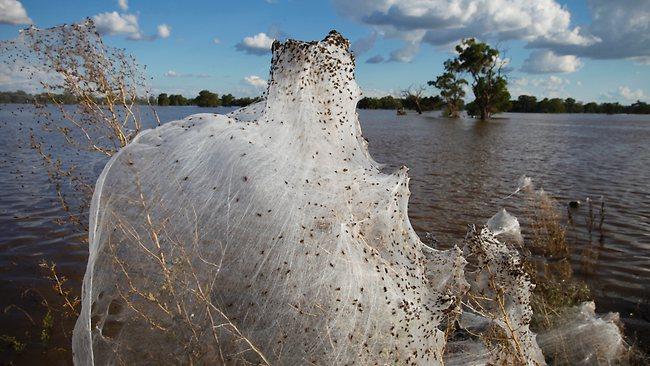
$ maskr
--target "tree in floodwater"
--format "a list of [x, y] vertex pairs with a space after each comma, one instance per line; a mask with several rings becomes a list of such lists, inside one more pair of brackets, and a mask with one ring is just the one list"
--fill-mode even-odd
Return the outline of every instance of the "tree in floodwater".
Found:
[[482, 120], [490, 119], [493, 113], [507, 110], [509, 103], [510, 95], [507, 89], [507, 80], [502, 74], [504, 63], [499, 57], [499, 50], [491, 47], [486, 43], [478, 42], [471, 37], [470, 39], [464, 39], [455, 49], [458, 54], [456, 58], [445, 62], [445, 69], [449, 72], [466, 73], [472, 76], [472, 90], [475, 96], [474, 103], [477, 109], [478, 114]]
[[468, 84], [466, 80], [457, 76], [457, 73], [450, 71], [447, 65], [450, 61], [445, 62], [446, 71], [441, 75], [437, 77], [435, 81], [428, 81], [428, 85], [436, 88], [440, 90], [440, 95], [444, 101], [445, 105], [445, 113], [448, 117], [457, 118], [461, 109], [463, 108], [464, 104], [465, 91], [464, 91], [463, 86]]
[[423, 86], [419, 86], [415, 87], [411, 85], [406, 89], [401, 91], [401, 94], [404, 99], [407, 108], [414, 108], [418, 114], [422, 114], [423, 108], [422, 110], [421, 101], [423, 98], [425, 87]]

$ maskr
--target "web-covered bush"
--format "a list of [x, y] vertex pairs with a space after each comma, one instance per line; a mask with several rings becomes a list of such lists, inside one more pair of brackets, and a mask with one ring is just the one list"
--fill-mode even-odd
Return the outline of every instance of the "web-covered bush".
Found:
[[[98, 180], [90, 211], [90, 254], [83, 290], [83, 308], [75, 329], [73, 343], [75, 364], [305, 364], [334, 365], [411, 364], [418, 365], [491, 363], [544, 364], [544, 358], [528, 325], [532, 313], [527, 298], [532, 286], [519, 265], [517, 253], [499, 241], [488, 227], [470, 231], [463, 245], [443, 252], [422, 243], [410, 225], [407, 213], [409, 195], [407, 167], [388, 175], [369, 155], [355, 109], [361, 93], [354, 79], [354, 60], [347, 40], [333, 31], [322, 42], [275, 41], [266, 100], [228, 115], [198, 114], [143, 132], [111, 159]], [[509, 232], [518, 230], [504, 214], [491, 222]], [[459, 341], [451, 332], [480, 332]]]

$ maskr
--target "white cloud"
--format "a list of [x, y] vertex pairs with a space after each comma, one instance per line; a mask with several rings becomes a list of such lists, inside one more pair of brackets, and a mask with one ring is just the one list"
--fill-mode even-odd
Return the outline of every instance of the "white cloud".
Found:
[[61, 84], [62, 80], [59, 74], [46, 72], [43, 68], [19, 58], [12, 61], [8, 60], [3, 60], [0, 64], [0, 90], [9, 91], [23, 90], [28, 93], [39, 93], [43, 91], [42, 82], [51, 85]]
[[526, 60], [525, 60], [521, 70], [525, 72], [541, 74], [544, 73], [570, 73], [576, 71], [582, 67], [582, 62], [577, 56], [571, 55], [560, 56], [549, 50], [540, 50], [536, 51], [533, 51]]
[[255, 75], [251, 75], [244, 78], [244, 81], [248, 84], [254, 87], [259, 89], [263, 88], [267, 86], [267, 81], [258, 76]]
[[158, 37], [162, 38], [163, 39], [168, 38], [171, 34], [171, 27], [166, 24], [160, 24], [159, 26], [158, 24], [157, 31]]
[[241, 42], [236, 45], [236, 49], [243, 52], [250, 54], [259, 55], [263, 55], [269, 53], [271, 49], [274, 39], [270, 37], [265, 33], [261, 32], [256, 35], [252, 36], [245, 37]]
[[21, 2], [14, 0], [0, 0], [0, 24], [9, 24], [13, 25], [26, 24], [31, 24], [34, 22], [28, 16], [26, 11]]
[[525, 78], [527, 77], [512, 79], [509, 83], [509, 88], [513, 96], [525, 94], [528, 95], [536, 95], [540, 97], [547, 97], [551, 98], [558, 97], [567, 97], [568, 93], [564, 88], [572, 83], [567, 79], [554, 75], [552, 75], [546, 78]]
[[[467, 37], [477, 37], [501, 40], [522, 40], [528, 42], [542, 42], [549, 44], [591, 45], [599, 39], [590, 35], [580, 28], [571, 26], [571, 13], [555, 0], [539, 0], [535, 1], [523, 0], [433, 0], [429, 1], [415, 0], [334, 0], [334, 4], [340, 13], [372, 27], [386, 38], [396, 38], [412, 43], [426, 42], [435, 45], [445, 45]], [[396, 61], [401, 59], [409, 60], [413, 57], [393, 57]]]
[[138, 20], [138, 15], [127, 13], [120, 13], [113, 11], [98, 14], [92, 17], [98, 32], [103, 35], [120, 35], [132, 40], [152, 41], [161, 38], [166, 38], [170, 36], [172, 28], [165, 24], [158, 25], [156, 35], [146, 35], [141, 31]]
[[221, 42], [222, 41], [218, 38], [217, 37], [213, 38], [213, 43], [216, 44], [220, 44]]
[[182, 77], [204, 78], [212, 77], [208, 74], [202, 73], [180, 73], [176, 71], [172, 70], [168, 70], [168, 71], [164, 73], [164, 76], [173, 78]]
[[118, 0], [118, 5], [120, 9], [124, 11], [128, 10], [128, 0]]
[[640, 65], [650, 65], [650, 55], [646, 55], [648, 56], [639, 56], [631, 57], [630, 59], [634, 61], [636, 63]]
[[115, 11], [111, 12], [101, 13], [92, 17], [93, 20], [97, 29], [100, 34], [117, 35], [123, 35], [132, 40], [139, 40], [144, 38], [144, 37], [140, 30], [137, 15], [124, 13], [123, 15]]
[[626, 86], [620, 86], [615, 94], [617, 96], [627, 101], [634, 101], [647, 99], [648, 97], [644, 92], [644, 91], [640, 89], [634, 90]]
[[556, 44], [552, 45], [541, 44], [533, 46], [549, 47], [559, 54], [569, 54], [596, 59], [625, 59], [642, 60], [650, 58], [650, 14], [650, 1], [644, 0], [588, 0], [588, 6], [591, 11], [592, 23], [585, 27], [585, 31], [600, 41], [587, 45]]

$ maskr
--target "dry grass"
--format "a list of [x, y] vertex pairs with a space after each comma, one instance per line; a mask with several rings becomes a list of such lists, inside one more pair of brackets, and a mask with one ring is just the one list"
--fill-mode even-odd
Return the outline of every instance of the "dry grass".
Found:
[[567, 227], [563, 222], [563, 217], [557, 203], [545, 193], [529, 192], [527, 203], [527, 221], [531, 229], [531, 236], [528, 246], [529, 253], [525, 257], [524, 263], [527, 270], [536, 286], [532, 294], [531, 303], [534, 315], [531, 324], [532, 330], [539, 331], [552, 328], [563, 310], [578, 305], [590, 299], [590, 292], [586, 283], [576, 280], [573, 275], [570, 257], [570, 246], [567, 237]]
[[[34, 82], [40, 84], [44, 96], [34, 101], [38, 118], [38, 127], [28, 130], [25, 144], [37, 154], [53, 188], [56, 200], [65, 214], [57, 222], [62, 225], [72, 224], [72, 228], [81, 232], [88, 231], [88, 212], [96, 178], [89, 166], [79, 166], [70, 159], [80, 156], [84, 157], [82, 164], [110, 157], [131, 141], [143, 128], [143, 111], [141, 106], [150, 107], [144, 69], [123, 50], [106, 46], [97, 32], [92, 21], [88, 20], [78, 24], [58, 26], [50, 29], [30, 28], [22, 31], [19, 39], [0, 43], [5, 62], [11, 62]], [[68, 286], [66, 276], [61, 274], [55, 263], [43, 261], [40, 266], [52, 283], [52, 293], [40, 292], [35, 289], [26, 289], [21, 297], [24, 303], [39, 303], [42, 309], [30, 309], [32, 315], [17, 305], [11, 305], [3, 311], [20, 311], [28, 322], [25, 333], [17, 336], [1, 336], [2, 343], [16, 353], [40, 352], [54, 341], [66, 345], [56, 351], [70, 354], [71, 326], [80, 312], [80, 288]], [[77, 102], [67, 106], [61, 97]], [[149, 112], [158, 120], [154, 108], [149, 108]]]
[[[96, 177], [86, 169], [71, 162], [71, 156], [84, 156], [86, 162], [94, 160], [93, 155], [100, 159], [110, 157], [131, 141], [143, 128], [143, 114], [142, 105], [147, 105], [150, 99], [144, 69], [122, 49], [117, 49], [106, 46], [97, 32], [91, 19], [89, 19], [81, 23], [45, 29], [31, 28], [23, 30], [16, 41], [4, 42], [0, 48], [14, 68], [18, 68], [43, 89], [42, 95], [34, 101], [39, 120], [39, 128], [28, 132], [29, 146], [38, 154], [56, 192], [57, 199], [68, 216], [65, 221], [73, 223], [83, 230], [87, 229], [87, 213]], [[158, 120], [154, 108], [146, 109]], [[67, 102], [74, 100], [75, 104], [64, 104], [63, 98]], [[46, 106], [54, 106], [54, 111]]]

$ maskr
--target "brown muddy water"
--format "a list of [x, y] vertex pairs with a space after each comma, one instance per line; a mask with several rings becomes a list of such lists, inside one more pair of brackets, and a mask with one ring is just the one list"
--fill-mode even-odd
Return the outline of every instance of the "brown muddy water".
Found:
[[[394, 111], [362, 111], [358, 113], [372, 156], [390, 169], [405, 165], [409, 167], [411, 195], [409, 214], [413, 226], [423, 239], [435, 238], [440, 247], [447, 247], [463, 239], [467, 224], [482, 224], [502, 206], [518, 215], [517, 196], [504, 200], [515, 188], [518, 177], [524, 174], [531, 177], [537, 188], [542, 187], [562, 205], [574, 200], [592, 199], [598, 215], [601, 199], [605, 202], [604, 236], [595, 233], [590, 240], [584, 228], [587, 205], [576, 209], [576, 226], [572, 249], [572, 261], [575, 275], [589, 285], [596, 302], [597, 312], [619, 311], [628, 337], [644, 350], [650, 349], [650, 116], [505, 114], [499, 119], [486, 123], [469, 120], [448, 120], [429, 115], [396, 116]], [[30, 106], [0, 105], [0, 348], [0, 364], [71, 364], [70, 341], [74, 318], [55, 317], [51, 325], [46, 317], [48, 306], [55, 310], [61, 307], [61, 299], [52, 289], [52, 282], [39, 264], [43, 260], [56, 263], [57, 272], [69, 279], [67, 283], [78, 295], [87, 257], [85, 235], [71, 226], [57, 223], [63, 214], [38, 157], [24, 142], [30, 128], [36, 128], [34, 111]], [[162, 107], [157, 110], [162, 121], [170, 121], [195, 113], [216, 111], [194, 107]], [[75, 155], [69, 157], [91, 174], [98, 175], [106, 160]], [[14, 340], [25, 345], [21, 353], [12, 348]], [[220, 107], [218, 113], [229, 111]]]

